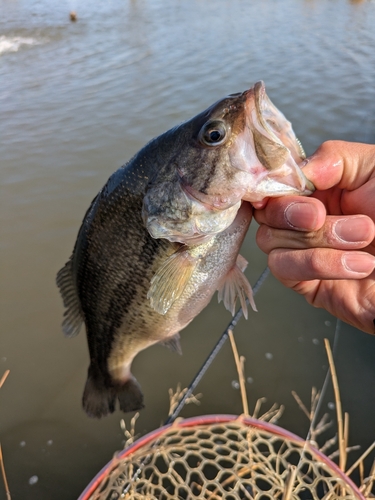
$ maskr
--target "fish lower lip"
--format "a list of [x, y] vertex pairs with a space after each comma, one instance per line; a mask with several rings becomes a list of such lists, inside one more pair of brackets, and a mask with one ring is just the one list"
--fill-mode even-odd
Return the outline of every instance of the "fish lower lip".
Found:
[[193, 202], [198, 203], [206, 209], [210, 211], [214, 211], [219, 212], [230, 208], [234, 206], [241, 199], [241, 195], [237, 195], [232, 197], [225, 201], [217, 201], [216, 203], [210, 201], [215, 197], [204, 194], [185, 183], [181, 180], [181, 188], [188, 198], [190, 198]]
[[208, 235], [197, 232], [187, 235], [182, 234], [178, 232], [173, 233], [170, 228], [167, 229], [152, 219], [147, 225], [147, 229], [152, 238], [157, 239], [166, 239], [172, 242], [177, 242], [190, 245], [195, 244], [201, 243], [211, 238], [213, 235]]

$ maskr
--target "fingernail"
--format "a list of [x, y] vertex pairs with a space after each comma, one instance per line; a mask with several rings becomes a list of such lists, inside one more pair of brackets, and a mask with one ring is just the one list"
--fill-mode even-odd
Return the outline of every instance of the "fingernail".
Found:
[[371, 255], [361, 252], [362, 253], [356, 252], [352, 252], [348, 253], [345, 253], [342, 258], [343, 265], [350, 271], [358, 273], [367, 274], [371, 273], [375, 268], [375, 258]]
[[338, 220], [335, 224], [333, 229], [339, 239], [348, 242], [359, 242], [364, 241], [368, 238], [369, 232], [369, 220], [365, 217], [354, 217], [356, 218], [344, 219]]
[[301, 230], [311, 230], [315, 229], [317, 221], [317, 212], [315, 206], [309, 203], [295, 202], [288, 206], [285, 211], [284, 214], [287, 221], [293, 228]]

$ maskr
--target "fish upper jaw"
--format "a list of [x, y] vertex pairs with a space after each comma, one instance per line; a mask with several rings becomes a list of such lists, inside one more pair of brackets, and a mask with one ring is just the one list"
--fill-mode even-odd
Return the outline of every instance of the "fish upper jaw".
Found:
[[235, 145], [230, 152], [232, 165], [243, 172], [242, 184], [246, 186], [246, 192], [243, 196], [244, 200], [252, 202], [262, 201], [265, 197], [274, 197], [294, 194], [303, 195], [310, 195], [315, 189], [314, 185], [305, 175], [298, 164], [306, 157], [301, 144], [295, 135], [290, 122], [285, 117], [273, 104], [266, 94], [264, 82], [258, 82], [246, 92], [245, 115], [246, 124], [242, 132], [237, 136]]

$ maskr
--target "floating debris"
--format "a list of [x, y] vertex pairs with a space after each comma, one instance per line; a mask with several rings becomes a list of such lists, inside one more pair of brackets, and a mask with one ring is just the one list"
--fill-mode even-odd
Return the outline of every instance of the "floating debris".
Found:
[[37, 483], [38, 481], [38, 476], [34, 475], [35, 476], [30, 477], [29, 482], [30, 485], [33, 485]]

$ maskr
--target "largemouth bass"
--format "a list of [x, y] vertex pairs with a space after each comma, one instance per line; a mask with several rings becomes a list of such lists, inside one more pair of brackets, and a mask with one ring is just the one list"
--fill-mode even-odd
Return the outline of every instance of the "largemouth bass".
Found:
[[[63, 330], [67, 336], [76, 335], [85, 322], [90, 358], [90, 364], [83, 396], [83, 407], [88, 415], [99, 418], [113, 412], [117, 403], [123, 412], [138, 410], [143, 407], [143, 396], [139, 385], [131, 372], [131, 363], [137, 353], [155, 343], [163, 343], [180, 352], [179, 333], [208, 303], [217, 289], [226, 308], [233, 313], [238, 298], [247, 316], [246, 297], [255, 309], [250, 286], [243, 272], [247, 262], [238, 253], [251, 220], [252, 209], [247, 200], [256, 201], [264, 197], [293, 193], [310, 194], [313, 188], [295, 162], [304, 155], [286, 119], [267, 101], [262, 84], [257, 84], [253, 89], [227, 97], [196, 117], [154, 139], [126, 164], [114, 173], [93, 201], [83, 220], [71, 258], [56, 276], [66, 309]], [[163, 228], [162, 234], [153, 234], [154, 227]], [[225, 133], [219, 138], [221, 127], [225, 127]]]

